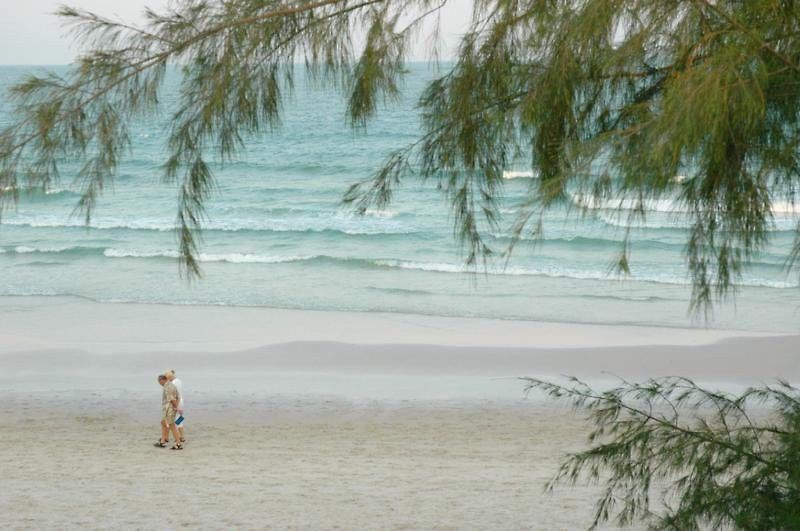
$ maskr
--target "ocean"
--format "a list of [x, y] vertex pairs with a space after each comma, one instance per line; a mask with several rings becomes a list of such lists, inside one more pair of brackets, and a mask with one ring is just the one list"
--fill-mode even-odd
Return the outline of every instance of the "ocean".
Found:
[[[647, 223], [633, 231], [630, 276], [620, 279], [609, 268], [625, 232], [618, 217], [604, 204], [593, 205], [590, 214], [581, 218], [569, 204], [547, 213], [541, 246], [522, 241], [507, 264], [501, 256], [476, 273], [464, 266], [464, 256], [454, 237], [451, 210], [434, 184], [408, 179], [390, 208], [357, 217], [341, 205], [342, 194], [350, 184], [369, 177], [391, 151], [417, 138], [420, 123], [414, 104], [426, 81], [436, 74], [427, 64], [414, 64], [406, 78], [405, 98], [382, 110], [364, 133], [354, 133], [346, 124], [343, 96], [299, 80], [294, 95], [286, 102], [283, 124], [278, 130], [249, 140], [240, 160], [216, 167], [217, 190], [210, 204], [201, 247], [202, 278], [192, 281], [180, 275], [174, 226], [177, 209], [176, 186], [162, 182], [163, 145], [171, 103], [175, 100], [177, 74], [170, 74], [162, 100], [163, 118], [132, 124], [133, 148], [103, 196], [88, 228], [73, 212], [77, 199], [74, 165], [64, 165], [61, 182], [47, 192], [24, 194], [16, 209], [4, 212], [0, 229], [0, 296], [52, 295], [81, 297], [99, 301], [258, 306], [282, 308], [384, 312], [568, 322], [705, 327], [795, 333], [800, 329], [800, 294], [797, 271], [784, 268], [794, 238], [797, 214], [790, 206], [777, 205], [769, 246], [744, 273], [735, 298], [718, 305], [708, 321], [688, 313], [690, 290], [684, 254], [687, 234], [685, 216], [668, 199], [648, 204]], [[523, 165], [507, 168], [500, 228], [490, 238], [500, 252], [510, 243], [510, 228], [535, 175]], [[0, 67], [0, 93], [23, 75], [40, 67]], [[0, 96], [0, 124], [9, 124], [8, 103]]]

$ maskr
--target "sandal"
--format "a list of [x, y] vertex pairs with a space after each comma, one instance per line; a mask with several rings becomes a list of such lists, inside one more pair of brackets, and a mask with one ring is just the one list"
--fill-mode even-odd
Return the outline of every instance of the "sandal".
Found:
[[163, 448], [167, 446], [167, 443], [168, 442], [159, 440], [158, 442], [154, 443], [154, 446], [157, 447]]
[[174, 450], [183, 450], [183, 445], [180, 443], [174, 445], [169, 449]]

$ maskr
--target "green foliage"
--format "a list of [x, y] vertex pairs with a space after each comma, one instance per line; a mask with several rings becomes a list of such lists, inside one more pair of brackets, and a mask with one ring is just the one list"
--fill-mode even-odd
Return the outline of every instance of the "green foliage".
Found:
[[[641, 383], [627, 383], [606, 391], [595, 391], [577, 378], [564, 385], [528, 378], [528, 390], [541, 390], [556, 399], [566, 401], [576, 409], [587, 412], [593, 428], [589, 435], [590, 448], [568, 456], [547, 488], [565, 481], [571, 484], [584, 480], [603, 484], [602, 494], [597, 503], [593, 527], [613, 520], [617, 525], [646, 524], [655, 529], [737, 528], [742, 529], [795, 529], [800, 527], [800, 391], [787, 383], [748, 389], [738, 396], [704, 389], [687, 379], [668, 378]], [[652, 507], [654, 497], [659, 497], [664, 509]]]
[[[467, 263], [474, 264], [497, 252], [485, 235], [496, 227], [503, 190], [502, 171], [511, 164], [526, 160], [538, 175], [514, 228], [515, 236], [543, 234], [543, 213], [553, 205], [578, 202], [578, 214], [591, 205], [610, 205], [634, 227], [645, 218], [649, 200], [677, 197], [693, 224], [687, 239], [687, 260], [693, 285], [692, 305], [701, 311], [731, 292], [748, 261], [766, 244], [775, 201], [793, 202], [800, 183], [798, 156], [800, 85], [800, 3], [783, 0], [474, 0], [472, 21], [461, 41], [454, 66], [431, 82], [419, 101], [424, 129], [418, 141], [394, 151], [372, 178], [349, 189], [343, 199], [358, 212], [389, 203], [404, 179], [413, 174], [434, 182], [451, 202], [457, 237], [465, 244]], [[184, 264], [191, 274], [198, 274], [196, 237], [204, 219], [203, 206], [215, 187], [207, 157], [216, 152], [223, 161], [237, 156], [247, 136], [279, 127], [282, 101], [292, 90], [295, 61], [303, 61], [315, 79], [345, 93], [348, 120], [355, 129], [364, 128], [383, 102], [399, 96], [409, 42], [415, 38], [437, 41], [437, 13], [449, 0], [324, 0], [287, 3], [276, 0], [181, 0], [163, 15], [150, 11], [142, 28], [65, 7], [58, 12], [87, 49], [67, 76], [34, 76], [12, 89], [17, 121], [0, 132], [0, 206], [14, 204], [21, 189], [51, 186], [64, 160], [85, 161], [78, 178], [85, 192], [77, 208], [89, 219], [92, 209], [128, 147], [127, 125], [132, 119], [158, 111], [158, 91], [168, 64], [179, 65], [184, 73], [179, 103], [173, 114], [164, 167], [164, 178], [177, 184], [180, 246]], [[616, 268], [628, 272], [630, 247], [625, 237]], [[800, 255], [799, 239], [789, 263]]]
[[[406, 149], [397, 152], [374, 178], [346, 195], [363, 211], [371, 202], [380, 205], [392, 200], [391, 190], [411, 171], [438, 182], [452, 200], [459, 235], [468, 245], [469, 257], [492, 252], [483, 239], [481, 227], [492, 226], [496, 216], [494, 206], [502, 192], [501, 170], [515, 157], [529, 158], [539, 177], [533, 184], [525, 207], [515, 226], [515, 234], [541, 235], [545, 209], [578, 196], [583, 206], [611, 205], [634, 227], [645, 217], [649, 200], [674, 197], [693, 223], [687, 242], [687, 260], [693, 283], [693, 308], [709, 310], [712, 302], [732, 292], [744, 266], [767, 243], [773, 201], [793, 203], [798, 186], [798, 82], [800, 78], [800, 4], [776, 0], [714, 1], [587, 0], [571, 2], [531, 0], [480, 2], [470, 31], [465, 35], [453, 70], [431, 84], [420, 102], [424, 118], [424, 137]], [[617, 265], [622, 273], [628, 272], [630, 247], [626, 236]]]
[[[128, 126], [131, 121], [159, 111], [159, 91], [168, 65], [178, 65], [183, 74], [178, 105], [173, 109], [164, 168], [164, 180], [177, 184], [178, 201], [177, 227], [183, 266], [192, 275], [199, 274], [197, 237], [204, 217], [204, 205], [214, 190], [214, 178], [208, 158], [215, 155], [225, 162], [237, 156], [247, 135], [279, 127], [282, 100], [292, 90], [295, 61], [302, 60], [318, 79], [349, 92], [349, 112], [353, 125], [363, 126], [376, 110], [381, 98], [398, 96], [406, 42], [421, 28], [425, 17], [407, 21], [406, 12], [433, 13], [439, 8], [429, 0], [387, 2], [380, 0], [324, 0], [287, 3], [274, 0], [182, 0], [166, 13], [146, 12], [146, 24], [140, 28], [77, 9], [63, 7], [57, 13], [87, 49], [67, 75], [33, 76], [12, 88], [10, 96], [15, 106], [16, 122], [0, 131], [0, 208], [14, 205], [23, 189], [48, 188], [59, 178], [58, 166], [68, 160], [84, 161], [76, 181], [83, 192], [76, 209], [89, 221], [96, 202], [129, 147]], [[367, 35], [364, 44], [353, 43], [360, 34]]]

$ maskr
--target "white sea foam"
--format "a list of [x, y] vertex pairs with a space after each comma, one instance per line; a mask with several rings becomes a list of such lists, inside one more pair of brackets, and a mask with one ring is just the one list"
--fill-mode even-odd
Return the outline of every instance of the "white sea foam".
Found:
[[18, 254], [20, 254], [37, 252], [39, 251], [35, 248], [24, 246], [18, 246], [14, 248], [14, 252]]
[[276, 256], [253, 254], [232, 253], [224, 254], [208, 254], [202, 253], [198, 256], [201, 262], [219, 262], [242, 263], [281, 263], [305, 261], [315, 258], [315, 256], [311, 255], [281, 256]]
[[[632, 210], [640, 208], [650, 212], [675, 213], [685, 213], [690, 212], [689, 207], [676, 198], [648, 199], [639, 200], [631, 198], [613, 199], [603, 199], [577, 193], [570, 193], [571, 199], [574, 204], [582, 208], [594, 210]], [[795, 216], [800, 215], [800, 205], [787, 201], [773, 201], [771, 210], [773, 215], [781, 216], [786, 215]]]
[[615, 199], [605, 199], [577, 193], [571, 193], [570, 196], [573, 203], [579, 207], [594, 210], [632, 210], [642, 208], [647, 211], [655, 212], [674, 213], [688, 212], [688, 208], [677, 200], [671, 199], [647, 199], [641, 200], [629, 198]]
[[179, 258], [181, 254], [176, 251], [142, 251], [123, 249], [116, 249], [112, 248], [104, 250], [103, 255], [112, 258], [124, 258], [128, 257], [133, 258], [157, 258], [161, 257], [170, 258]]
[[532, 170], [505, 170], [503, 173], [503, 178], [506, 179], [535, 178], [537, 175]]
[[[226, 253], [222, 254], [206, 253], [200, 253], [197, 259], [201, 262], [257, 263], [279, 263], [303, 261], [315, 258], [313, 255], [302, 255], [280, 256], [243, 253]], [[115, 249], [113, 248], [104, 250], [104, 256], [112, 258], [179, 258], [181, 254], [176, 251], [169, 250], [159, 251], [142, 251], [127, 249]]]
[[[255, 231], [274, 232], [324, 232], [329, 231], [352, 235], [411, 234], [414, 230], [399, 223], [383, 219], [375, 219], [368, 221], [361, 219], [326, 219], [295, 220], [278, 219], [265, 221], [248, 220], [221, 222], [210, 222], [202, 226], [203, 230], [213, 230], [225, 232]], [[112, 220], [93, 220], [88, 226], [88, 228], [103, 230], [144, 230], [160, 232], [170, 232], [175, 230], [175, 225], [165, 220], [120, 221]], [[4, 225], [38, 228], [87, 228], [81, 220], [73, 219], [34, 219], [18, 217], [2, 221]], [[392, 217], [387, 214], [385, 218]]]
[[79, 228], [112, 229], [150, 230], [164, 232], [171, 231], [175, 229], [174, 225], [169, 225], [158, 222], [141, 222], [134, 221], [126, 222], [104, 221], [93, 221], [87, 226], [82, 220], [72, 219], [57, 220], [36, 218], [32, 219], [26, 218], [18, 218], [14, 219], [3, 220], [4, 225], [29, 227], [34, 228]]
[[378, 209], [367, 209], [364, 213], [365, 216], [377, 218], [382, 219], [387, 219], [395, 217], [396, 213], [388, 210]]
[[465, 266], [446, 263], [428, 263], [407, 261], [395, 260], [376, 260], [372, 262], [379, 266], [395, 268], [438, 272], [457, 273], [467, 272], [470, 270]]
[[[652, 217], [647, 218], [643, 221], [638, 220], [634, 226], [652, 229], [685, 229], [690, 227], [689, 220], [675, 217], [671, 218], [667, 218], [660, 216], [657, 220]], [[604, 211], [601, 210], [594, 213], [600, 220], [609, 225], [617, 227], [626, 228], [630, 225], [627, 217], [624, 213], [620, 214], [614, 212]]]
[[413, 270], [448, 273], [471, 273], [495, 275], [524, 276], [545, 276], [581, 279], [605, 279], [610, 278], [602, 272], [548, 268], [526, 268], [517, 266], [503, 267], [491, 267], [485, 268], [481, 266], [472, 267], [464, 264], [422, 262], [395, 260], [375, 260], [374, 263], [379, 266]]
[[50, 247], [46, 247], [42, 248], [26, 246], [18, 246], [14, 248], [14, 252], [18, 254], [43, 253], [59, 253], [76, 249], [72, 246]]
[[[379, 266], [422, 271], [448, 273], [471, 273], [495, 275], [522, 276], [536, 276], [582, 280], [617, 280], [616, 276], [603, 271], [561, 267], [557, 266], [547, 266], [539, 268], [511, 267], [500, 268], [492, 267], [485, 269], [481, 267], [473, 268], [468, 266], [448, 263], [435, 263], [392, 260], [377, 260], [373, 262]], [[673, 285], [689, 285], [688, 278], [667, 273], [661, 274], [639, 274], [635, 273], [628, 277], [623, 277], [628, 280]], [[799, 283], [757, 278], [743, 278], [736, 285], [746, 286], [778, 288], [797, 288]]]
[[[0, 188], [0, 191], [5, 192], [17, 192], [22, 195], [33, 193], [42, 193], [42, 187], [35, 187], [31, 188], [19, 186], [5, 186]], [[50, 188], [45, 190], [44, 191], [45, 195], [55, 195], [72, 193], [72, 190], [64, 188]]]
[[[652, 214], [646, 217], [643, 221], [637, 219], [634, 226], [643, 228], [660, 230], [661, 229], [687, 229], [691, 227], [691, 221], [688, 217], [676, 216], [670, 216], [665, 213]], [[593, 213], [597, 218], [609, 225], [617, 227], [626, 228], [630, 225], [627, 216], [625, 212], [616, 212], [608, 210], [598, 210]], [[798, 220], [794, 217], [778, 215], [774, 217], [768, 226], [767, 230], [771, 232], [777, 232], [796, 231]]]
[[798, 204], [787, 201], [774, 201], [771, 206], [773, 214], [781, 215], [782, 214], [787, 215], [796, 216], [800, 215], [800, 205]]
[[[418, 262], [394, 260], [377, 260], [373, 263], [383, 266], [404, 269], [448, 273], [471, 273], [510, 276], [542, 276], [562, 278], [605, 280], [614, 277], [600, 271], [559, 268], [554, 267], [534, 268], [529, 268], [517, 266], [483, 268], [482, 266], [472, 267], [462, 264]], [[667, 281], [663, 283], [681, 283]], [[636, 279], [640, 280], [650, 280], [648, 279]]]

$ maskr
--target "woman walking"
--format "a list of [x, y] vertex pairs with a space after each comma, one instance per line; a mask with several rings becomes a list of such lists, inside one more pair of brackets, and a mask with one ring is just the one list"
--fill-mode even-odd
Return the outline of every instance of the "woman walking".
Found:
[[161, 431], [161, 437], [155, 446], [163, 448], [168, 444], [169, 438], [169, 432], [171, 431], [175, 442], [171, 449], [174, 450], [181, 450], [183, 449], [178, 430], [175, 424], [175, 420], [178, 404], [179, 406], [179, 395], [177, 389], [169, 380], [165, 374], [158, 375], [158, 383], [163, 387], [162, 392], [162, 408]]

